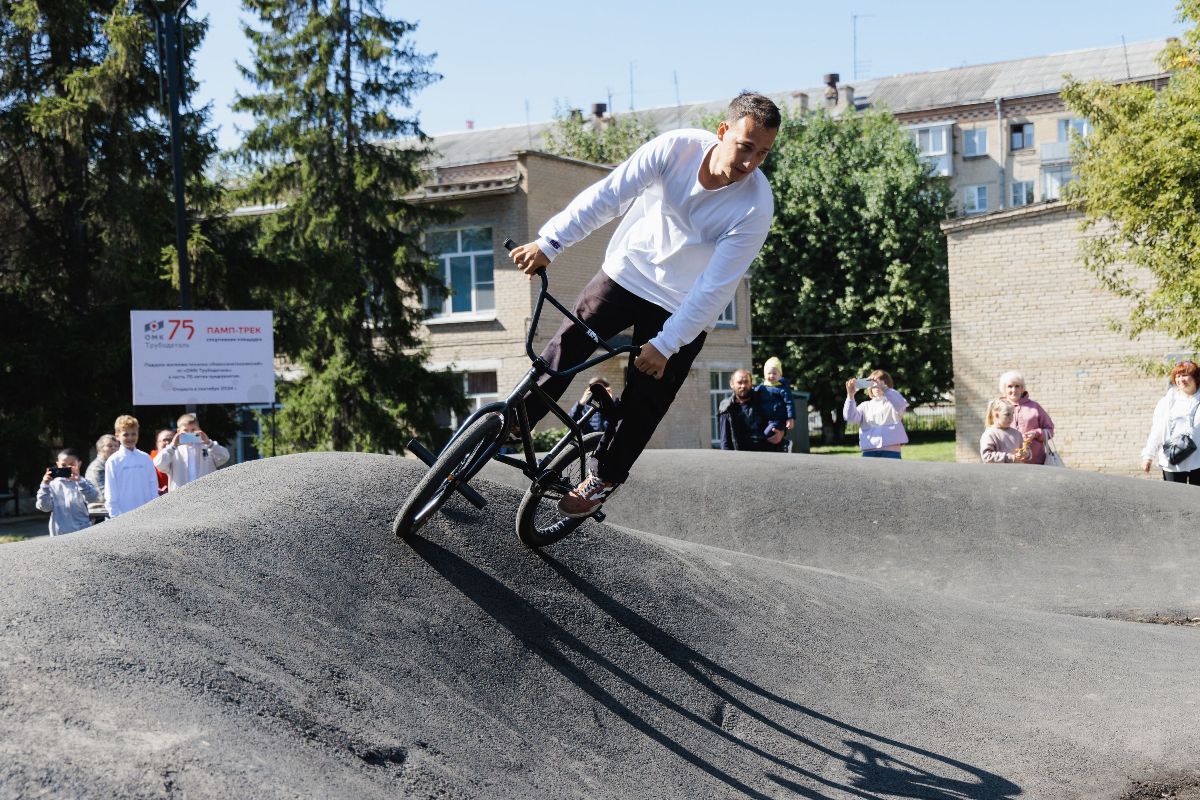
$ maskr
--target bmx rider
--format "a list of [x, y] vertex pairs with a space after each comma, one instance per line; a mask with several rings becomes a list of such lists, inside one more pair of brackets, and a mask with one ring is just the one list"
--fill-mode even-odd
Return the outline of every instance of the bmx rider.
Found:
[[[669, 408], [717, 318], [734, 297], [737, 286], [765, 242], [773, 216], [773, 200], [767, 180], [758, 169], [773, 146], [781, 121], [779, 109], [768, 97], [746, 91], [733, 100], [715, 133], [696, 129], [675, 130], [653, 138], [601, 180], [584, 190], [539, 230], [537, 239], [511, 250], [512, 261], [529, 277], [563, 251], [624, 212], [624, 216], [608, 246], [602, 267], [576, 300], [573, 312], [605, 341], [632, 325], [634, 342], [642, 346], [628, 373], [620, 419], [608, 427], [589, 464], [591, 474], [559, 502], [560, 512], [572, 518], [593, 514], [626, 477]], [[554, 371], [585, 361], [597, 344], [572, 322], [566, 319], [541, 355]], [[539, 384], [553, 398], [561, 397], [571, 379], [545, 376]], [[535, 395], [526, 399], [531, 426], [548, 411]]]

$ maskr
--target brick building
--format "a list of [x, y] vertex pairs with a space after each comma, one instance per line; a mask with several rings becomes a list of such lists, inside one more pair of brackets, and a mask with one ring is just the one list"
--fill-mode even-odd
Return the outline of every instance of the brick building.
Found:
[[1006, 369], [1022, 371], [1031, 397], [1042, 405], [1056, 423], [1056, 442], [1069, 467], [1126, 475], [1140, 474], [1140, 452], [1148, 434], [1153, 408], [1168, 386], [1162, 378], [1146, 376], [1145, 365], [1171, 363], [1192, 354], [1177, 342], [1161, 334], [1146, 334], [1133, 341], [1109, 325], [1128, 320], [1129, 302], [1110, 293], [1080, 264], [1081, 213], [1054, 201], [950, 221], [942, 225], [948, 239], [953, 361], [955, 380], [958, 461], [979, 461], [978, 448], [987, 402], [998, 394], [998, 378]]

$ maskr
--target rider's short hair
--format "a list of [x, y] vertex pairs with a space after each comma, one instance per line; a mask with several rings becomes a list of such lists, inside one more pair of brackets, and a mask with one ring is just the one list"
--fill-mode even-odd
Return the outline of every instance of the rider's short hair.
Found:
[[777, 105], [767, 97], [759, 93], [744, 91], [730, 102], [726, 116], [726, 121], [731, 125], [743, 117], [750, 117], [759, 125], [768, 129], [778, 129], [781, 124], [781, 113]]

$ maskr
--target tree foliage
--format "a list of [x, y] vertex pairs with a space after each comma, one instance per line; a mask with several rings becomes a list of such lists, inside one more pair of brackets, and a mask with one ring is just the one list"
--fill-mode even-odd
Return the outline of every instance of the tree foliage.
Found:
[[[130, 412], [129, 308], [167, 308], [177, 303], [170, 281], [160, 271], [161, 250], [174, 241], [169, 132], [160, 98], [152, 28], [141, 14], [126, 14], [124, 2], [39, 3], [32, 0], [0, 0], [0, 343], [0, 486], [15, 469], [27, 486], [37, 481], [55, 449], [72, 445], [85, 453], [100, 433], [109, 432], [117, 414]], [[216, 146], [206, 129], [207, 111], [201, 108], [182, 117], [187, 174], [198, 175]], [[206, 30], [203, 21], [184, 24], [184, 74], [190, 73], [191, 55]], [[199, 206], [211, 199], [211, 190], [195, 179], [187, 184], [190, 199]], [[152, 428], [157, 419], [142, 409], [143, 429]], [[185, 79], [184, 102], [196, 87]]]
[[602, 120], [585, 119], [578, 112], [559, 107], [556, 111], [553, 125], [543, 133], [544, 148], [550, 153], [600, 164], [617, 164], [625, 160], [640, 146], [654, 137], [657, 132], [653, 124], [632, 113], [625, 115], [612, 115]]
[[776, 209], [773, 227], [752, 274], [756, 362], [778, 355], [794, 387], [811, 392], [811, 403], [820, 411], [827, 438], [845, 429], [841, 414], [846, 379], [881, 367], [893, 376], [897, 389], [913, 402], [933, 401], [952, 387], [946, 245], [938, 223], [945, 218], [949, 190], [921, 162], [910, 139], [885, 110], [846, 114], [835, 120], [824, 112], [804, 117], [785, 116], [775, 147], [764, 167], [773, 187]]
[[237, 99], [235, 109], [253, 114], [255, 125], [247, 134], [240, 156], [253, 173], [240, 196], [244, 202], [278, 205], [278, 211], [258, 218], [258, 254], [280, 272], [280, 285], [276, 294], [277, 350], [302, 366], [304, 375], [283, 388], [278, 435], [282, 451], [319, 449], [397, 451], [411, 434], [434, 432], [436, 410], [461, 403], [461, 388], [449, 373], [433, 374], [424, 370], [419, 331], [422, 314], [419, 291], [436, 280], [419, 238], [426, 224], [445, 219], [446, 213], [405, 201], [404, 196], [420, 185], [426, 149], [383, 144], [404, 137], [424, 142], [417, 120], [395, 116], [394, 109], [408, 107], [414, 94], [439, 77], [428, 69], [432, 57], [416, 53], [410, 38], [415, 25], [383, 16], [375, 0], [243, 0], [259, 26], [245, 29], [254, 48], [253, 66], [241, 70], [260, 92]]
[[1112, 84], [1069, 81], [1062, 95], [1069, 108], [1090, 121], [1092, 130], [1086, 139], [1076, 140], [1073, 151], [1076, 180], [1067, 187], [1063, 199], [1078, 204], [1085, 214], [1084, 227], [1093, 234], [1083, 244], [1083, 262], [1108, 289], [1133, 301], [1127, 332], [1133, 337], [1146, 330], [1162, 331], [1200, 350], [1200, 317], [1194, 311], [1200, 304], [1200, 0], [1184, 0], [1179, 5], [1182, 20], [1192, 23], [1182, 39], [1171, 43], [1160, 56], [1162, 67], [1173, 74], [1161, 92], [1146, 84]]

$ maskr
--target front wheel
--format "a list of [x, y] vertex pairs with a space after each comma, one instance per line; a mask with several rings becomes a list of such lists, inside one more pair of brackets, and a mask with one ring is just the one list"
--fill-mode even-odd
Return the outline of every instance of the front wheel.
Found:
[[[517, 511], [516, 530], [519, 538], [527, 547], [538, 548], [556, 543], [576, 530], [587, 518], [573, 518], [564, 516], [557, 508], [558, 500], [581, 482], [585, 476], [580, 465], [580, 443], [572, 442], [548, 464], [541, 477], [528, 488]], [[597, 448], [603, 436], [599, 431], [584, 436], [582, 441], [584, 458]]]
[[452, 441], [443, 451], [410, 495], [394, 520], [394, 533], [402, 538], [420, 529], [450, 498], [457, 486], [472, 478], [480, 466], [481, 457], [495, 441], [503, 427], [503, 415], [496, 413], [481, 417]]

